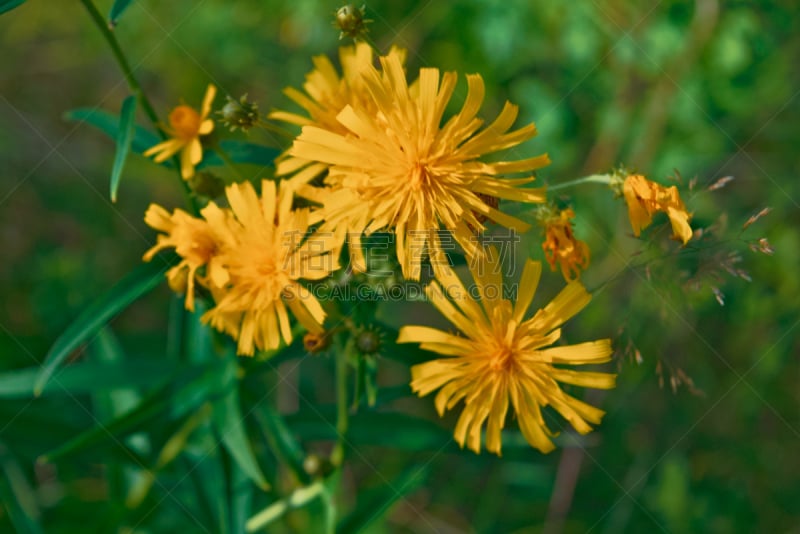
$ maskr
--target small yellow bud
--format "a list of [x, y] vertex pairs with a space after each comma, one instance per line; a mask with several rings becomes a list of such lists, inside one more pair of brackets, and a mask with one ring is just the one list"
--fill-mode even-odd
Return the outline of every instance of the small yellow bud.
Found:
[[303, 344], [306, 351], [312, 354], [319, 354], [330, 346], [330, 336], [326, 333], [321, 334], [309, 332], [304, 335]]

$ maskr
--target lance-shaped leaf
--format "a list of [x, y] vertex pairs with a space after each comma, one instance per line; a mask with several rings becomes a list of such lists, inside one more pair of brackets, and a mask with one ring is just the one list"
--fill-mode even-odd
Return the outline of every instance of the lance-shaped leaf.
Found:
[[0, 0], [0, 15], [15, 8], [21, 5], [26, 0]]
[[244, 422], [245, 417], [240, 408], [238, 386], [238, 382], [236, 378], [237, 368], [235, 356], [231, 355], [223, 375], [222, 382], [227, 385], [227, 390], [223, 397], [214, 403], [213, 420], [216, 430], [220, 436], [222, 443], [245, 474], [254, 482], [263, 489], [270, 488], [254, 455], [245, 429]]
[[109, 291], [84, 310], [67, 328], [56, 341], [46, 356], [39, 376], [34, 386], [34, 394], [39, 396], [57, 368], [70, 354], [93, 336], [103, 326], [137, 299], [157, 286], [162, 280], [165, 271], [177, 262], [177, 255], [169, 260], [151, 262], [140, 265]]
[[135, 128], [135, 116], [137, 99], [134, 95], [130, 95], [124, 101], [122, 105], [117, 134], [116, 139], [116, 152], [111, 175], [110, 186], [110, 195], [112, 202], [116, 202], [117, 195], [117, 191], [124, 166], [131, 149]]
[[120, 16], [129, 6], [134, 0], [115, 0], [111, 8], [109, 15], [109, 25], [113, 27], [117, 25]]

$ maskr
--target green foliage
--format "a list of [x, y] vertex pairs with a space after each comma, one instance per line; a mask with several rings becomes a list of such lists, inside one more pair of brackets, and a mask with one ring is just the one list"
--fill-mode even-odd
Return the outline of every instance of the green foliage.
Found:
[[139, 266], [104, 295], [84, 310], [81, 314], [64, 332], [55, 342], [45, 357], [41, 371], [34, 385], [34, 395], [40, 395], [53, 374], [69, 355], [114, 317], [137, 299], [160, 283], [166, 270], [177, 262], [173, 260], [161, 260]]
[[[587, 399], [608, 412], [595, 434], [575, 436], [547, 413], [548, 425], [561, 430], [558, 452], [545, 456], [530, 449], [509, 418], [501, 458], [463, 451], [452, 441], [453, 414], [437, 418], [430, 398], [415, 399], [408, 386], [409, 367], [431, 357], [416, 346], [393, 343], [400, 325], [434, 320], [424, 303], [361, 303], [352, 307], [354, 326], [373, 326], [385, 333], [374, 370], [350, 353], [366, 385], [378, 384], [374, 407], [362, 403], [348, 415], [344, 468], [327, 461], [338, 435], [333, 352], [311, 355], [304, 351], [301, 331], [289, 347], [251, 359], [235, 358], [229, 341], [202, 324], [203, 304], [191, 314], [176, 297], [167, 313], [166, 264], [160, 257], [131, 271], [155, 237], [140, 221], [149, 202], [180, 207], [182, 190], [172, 160], [159, 167], [137, 155], [161, 141], [153, 124], [136, 124], [137, 108], [106, 45], [79, 3], [60, 9], [14, 9], [22, 0], [0, 1], [6, 80], [2, 100], [0, 219], [2, 306], [0, 315], [0, 531], [37, 532], [179, 531], [242, 532], [256, 524], [265, 532], [412, 532], [445, 529], [468, 532], [597, 531], [751, 532], [792, 530], [798, 524], [798, 364], [797, 307], [800, 228], [797, 133], [800, 38], [794, 30], [795, 7], [785, 3], [664, 2], [655, 6], [628, 1], [609, 4], [480, 0], [369, 2], [370, 36], [383, 51], [392, 43], [409, 48], [409, 74], [426, 65], [460, 72], [455, 104], [465, 95], [464, 72], [480, 72], [487, 86], [485, 117], [492, 117], [506, 98], [520, 106], [520, 123], [535, 120], [540, 134], [517, 155], [550, 154], [553, 164], [539, 173], [538, 183], [552, 183], [625, 164], [663, 182], [678, 169], [696, 228], [724, 225], [751, 281], [729, 275], [703, 242], [693, 243], [677, 263], [669, 262], [674, 249], [649, 248], [631, 237], [621, 202], [599, 187], [559, 198], [577, 211], [576, 233], [593, 249], [593, 266], [584, 279], [595, 300], [563, 333], [568, 341], [588, 333], [614, 336], [619, 388]], [[182, 95], [195, 94], [211, 80], [229, 95], [247, 93], [263, 110], [293, 108], [280, 90], [301, 85], [315, 54], [337, 55], [338, 33], [330, 24], [336, 5], [310, 1], [139, 2], [106, 2], [118, 41], [162, 121]], [[284, 147], [271, 133], [220, 134], [223, 152], [252, 179], [271, 178], [274, 161]], [[230, 168], [210, 143], [198, 168], [213, 168], [228, 177]], [[116, 143], [110, 185], [112, 200], [125, 171], [125, 194], [112, 206], [105, 197], [112, 147]], [[539, 234], [520, 242], [524, 255], [541, 258]], [[771, 257], [748, 248], [763, 236], [776, 248]], [[740, 233], [741, 224], [766, 205], [773, 211]], [[706, 187], [728, 174], [737, 179], [717, 192]], [[543, 274], [547, 288], [560, 289], [559, 274]], [[356, 373], [350, 371], [347, 392], [355, 391]]]
[[4, 0], [0, 2], [0, 14], [7, 12], [19, 6], [25, 2], [25, 0]]
[[112, 170], [110, 184], [110, 197], [112, 202], [116, 202], [117, 196], [117, 191], [124, 166], [131, 148], [135, 127], [136, 97], [130, 94], [123, 102], [119, 120], [116, 142], [116, 153]]
[[122, 14], [133, 2], [133, 0], [114, 0], [114, 2], [109, 13], [108, 19], [111, 26], [115, 26], [119, 23], [119, 18]]

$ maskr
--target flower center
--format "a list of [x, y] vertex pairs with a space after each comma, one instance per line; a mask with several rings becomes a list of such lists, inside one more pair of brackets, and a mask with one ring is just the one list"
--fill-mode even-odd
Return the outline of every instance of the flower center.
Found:
[[413, 191], [418, 191], [429, 184], [431, 174], [426, 164], [421, 162], [417, 162], [413, 164], [410, 176], [409, 184]]
[[197, 137], [202, 122], [200, 114], [191, 107], [185, 105], [181, 105], [172, 110], [169, 116], [169, 121], [170, 125], [181, 139], [188, 140]]
[[258, 269], [259, 273], [265, 277], [272, 277], [276, 275], [277, 271], [277, 265], [273, 258], [269, 258], [260, 263]]
[[512, 348], [507, 346], [500, 346], [495, 349], [491, 356], [489, 365], [491, 370], [496, 371], [507, 371], [511, 370], [515, 363], [514, 356], [514, 352]]

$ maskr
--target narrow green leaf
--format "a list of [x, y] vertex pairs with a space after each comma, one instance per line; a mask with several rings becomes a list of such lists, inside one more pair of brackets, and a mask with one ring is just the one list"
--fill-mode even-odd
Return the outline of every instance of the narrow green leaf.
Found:
[[408, 469], [390, 482], [384, 483], [381, 487], [374, 490], [359, 490], [358, 501], [354, 510], [340, 521], [336, 528], [336, 534], [348, 534], [361, 532], [389, 511], [394, 504], [421, 486], [427, 476], [427, 468], [414, 466]]
[[235, 533], [241, 533], [246, 531], [246, 523], [252, 512], [252, 503], [254, 492], [253, 485], [250, 483], [249, 478], [236, 464], [232, 463], [230, 471], [230, 532]]
[[[281, 154], [279, 149], [249, 142], [233, 140], [225, 140], [220, 143], [221, 147], [232, 161], [236, 163], [244, 163], [265, 166], [273, 166], [275, 158]], [[213, 150], [209, 150], [204, 153], [202, 162], [196, 167], [199, 169], [210, 166], [223, 166], [224, 162]]]
[[[225, 140], [220, 143], [221, 147], [234, 163], [244, 163], [263, 166], [273, 166], [275, 158], [281, 153], [279, 149], [245, 141]], [[69, 121], [81, 121], [102, 131], [112, 139], [118, 139], [120, 128], [120, 121], [115, 114], [93, 108], [78, 108], [66, 112], [63, 117]], [[131, 150], [140, 154], [158, 143], [162, 140], [156, 135], [141, 126], [133, 126], [133, 137], [131, 143]], [[195, 167], [199, 169], [214, 166], [225, 166], [224, 161], [211, 149], [204, 151], [203, 160]], [[172, 167], [171, 161], [166, 161], [161, 164], [167, 167]]]
[[150, 425], [154, 424], [154, 420], [163, 416], [169, 421], [173, 421], [198, 408], [215, 390], [221, 371], [219, 364], [193, 367], [186, 369], [178, 377], [169, 377], [167, 385], [154, 391], [142, 399], [138, 406], [110, 422], [98, 425], [86, 431], [54, 450], [44, 455], [41, 461], [51, 461], [58, 458], [86, 450], [113, 437], [114, 445], [120, 445], [120, 439]]
[[310, 477], [304, 468], [305, 452], [287, 425], [282, 416], [273, 410], [267, 403], [263, 403], [254, 413], [260, 427], [264, 433], [270, 447], [277, 458], [288, 466], [302, 484], [310, 483]]
[[117, 25], [120, 16], [132, 2], [134, 0], [115, 0], [111, 8], [109, 16], [109, 23], [112, 27]]
[[[378, 445], [400, 450], [419, 451], [429, 450], [438, 451], [452, 442], [451, 432], [425, 419], [392, 412], [360, 412], [349, 419], [348, 436], [349, 440], [360, 445]], [[285, 417], [288, 424], [303, 440], [328, 440], [337, 438], [333, 409], [327, 407], [313, 412], [302, 412]], [[453, 446], [449, 452], [458, 451], [457, 446]]]
[[221, 439], [223, 445], [246, 475], [262, 489], [268, 489], [269, 486], [253, 453], [244, 425], [244, 416], [240, 409], [237, 374], [237, 366], [235, 356], [232, 354], [224, 371], [223, 383], [228, 385], [227, 392], [223, 398], [214, 403], [213, 418], [215, 428]]
[[[65, 112], [63, 116], [65, 120], [72, 121], [82, 121], [89, 125], [99, 129], [105, 133], [112, 139], [117, 139], [120, 123], [119, 118], [115, 115], [105, 111], [93, 108], [79, 108]], [[135, 152], [141, 154], [149, 148], [159, 143], [161, 140], [157, 135], [139, 126], [135, 126], [133, 138], [131, 144], [131, 149]]]
[[[184, 452], [183, 457], [184, 471], [191, 479], [197, 502], [196, 506], [198, 518], [207, 526], [215, 526], [213, 531], [222, 533], [229, 532], [228, 526], [228, 505], [226, 497], [225, 485], [220, 483], [225, 477], [222, 462], [222, 452], [216, 446], [216, 440], [213, 435], [210, 422], [206, 422], [196, 430], [191, 444]], [[198, 446], [198, 443], [209, 444], [208, 446]], [[253, 488], [248, 480], [247, 487]]]
[[23, 534], [37, 534], [43, 532], [39, 520], [41, 514], [38, 505], [38, 498], [32, 486], [28, 481], [22, 468], [16, 460], [1, 442], [0, 444], [0, 472], [4, 475], [0, 477], [0, 503], [4, 504], [12, 524], [17, 532]]
[[[88, 361], [94, 364], [99, 364], [97, 370], [90, 370], [89, 374], [83, 373], [80, 385], [87, 386], [87, 393], [91, 394], [93, 415], [100, 423], [111, 421], [135, 408], [141, 401], [141, 394], [133, 387], [134, 377], [139, 378], [142, 386], [159, 386], [177, 370], [177, 365], [161, 361], [151, 362], [143, 362], [139, 359], [128, 361], [120, 342], [109, 327], [104, 327], [97, 334], [87, 348]], [[123, 462], [109, 462], [104, 472], [108, 487], [110, 498], [116, 500], [123, 500], [132, 485], [140, 484], [149, 475], [140, 465]], [[143, 456], [151, 449], [151, 440], [143, 431], [123, 438], [125, 446]], [[99, 383], [108, 386], [108, 374], [103, 372], [109, 369], [120, 370], [116, 383], [117, 387], [99, 387]], [[128, 369], [130, 364], [150, 363], [150, 369]], [[63, 381], [57, 379], [49, 382], [65, 388]], [[155, 363], [161, 369], [151, 369]], [[71, 370], [70, 365], [61, 372]], [[74, 388], [69, 391], [74, 394]]]
[[[144, 361], [140, 360], [115, 363], [85, 362], [70, 365], [63, 368], [57, 375], [57, 380], [47, 382], [38, 395], [40, 396], [77, 395], [108, 391], [120, 388], [130, 388], [144, 386], [157, 386], [165, 378], [173, 374], [179, 368], [176, 362], [162, 361]], [[34, 386], [41, 371], [39, 366], [0, 373], [0, 399], [21, 398], [34, 398]]]
[[0, 0], [0, 14], [7, 12], [19, 6], [25, 2], [25, 0]]
[[109, 291], [84, 310], [73, 323], [71, 323], [54, 344], [46, 356], [41, 372], [34, 386], [34, 394], [39, 396], [56, 369], [69, 355], [86, 341], [111, 319], [140, 297], [157, 286], [162, 281], [164, 272], [177, 261], [177, 256], [168, 261], [154, 261], [140, 265]]
[[117, 195], [117, 191], [124, 166], [131, 148], [135, 129], [135, 116], [137, 99], [135, 95], [129, 95], [123, 102], [121, 110], [116, 140], [116, 152], [111, 175], [110, 186], [110, 195], [112, 202], [116, 202]]

